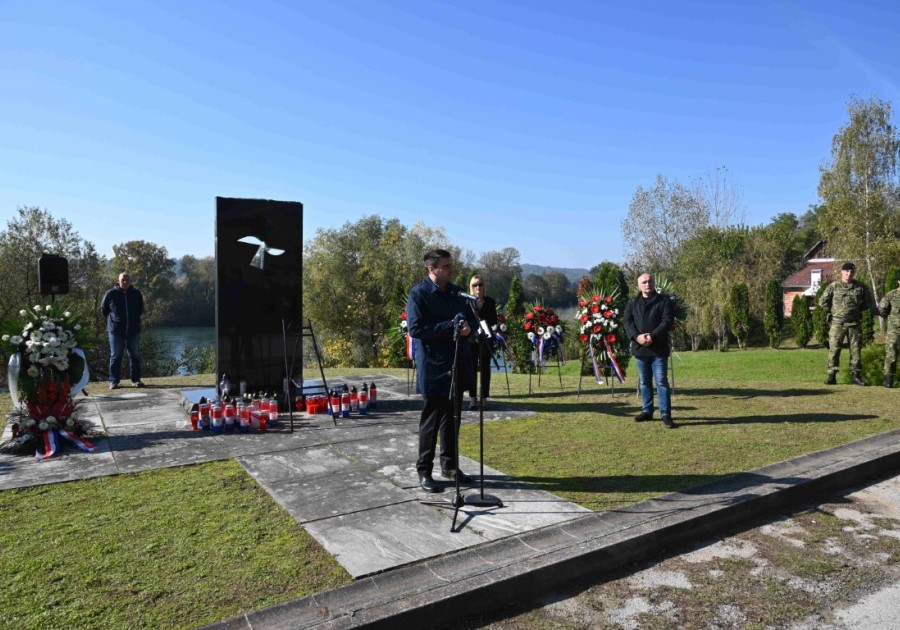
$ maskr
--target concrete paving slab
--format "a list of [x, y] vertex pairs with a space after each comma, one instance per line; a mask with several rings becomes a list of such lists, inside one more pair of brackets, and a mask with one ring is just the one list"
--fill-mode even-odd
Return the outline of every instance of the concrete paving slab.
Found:
[[163, 431], [148, 433], [138, 433], [123, 435], [118, 434], [110, 435], [109, 441], [119, 473], [128, 473], [226, 459], [227, 455], [221, 445], [215, 440], [201, 432], [187, 431]]
[[352, 514], [365, 510], [390, 506], [415, 500], [410, 493], [358, 466], [352, 464], [341, 471], [327, 474], [307, 477], [294, 481], [261, 482], [266, 489], [298, 522], [302, 523]]
[[342, 565], [354, 577], [364, 576], [485, 542], [485, 538], [467, 529], [455, 534], [449, 534], [453, 510], [430, 507], [424, 510], [416, 500], [308, 523], [305, 527]]
[[247, 455], [237, 459], [255, 479], [269, 483], [277, 483], [281, 481], [292, 481], [301, 480], [311, 476], [316, 476], [343, 471], [356, 465], [352, 461], [329, 446], [318, 446], [309, 448], [295, 449], [290, 451]]
[[53, 483], [65, 482], [117, 474], [118, 470], [106, 438], [91, 439], [91, 443], [98, 449], [93, 453], [86, 453], [67, 446], [61, 453], [42, 461], [37, 461], [34, 457], [19, 455], [0, 454], [0, 490], [29, 487]]

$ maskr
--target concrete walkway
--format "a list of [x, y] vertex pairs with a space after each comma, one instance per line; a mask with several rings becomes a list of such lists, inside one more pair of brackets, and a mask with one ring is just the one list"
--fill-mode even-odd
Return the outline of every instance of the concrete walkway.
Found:
[[[29, 457], [0, 455], [0, 490], [203, 462], [234, 457], [355, 578], [375, 573], [583, 516], [590, 511], [486, 467], [484, 476], [492, 494], [502, 494], [503, 508], [482, 508], [463, 505], [457, 516], [457, 533], [449, 534], [455, 509], [448, 503], [456, 494], [451, 486], [438, 495], [420, 492], [415, 467], [420, 399], [407, 393], [406, 381], [373, 373], [354, 378], [351, 384], [376, 381], [379, 389], [379, 407], [365, 416], [355, 415], [334, 424], [329, 416], [295, 417], [295, 432], [288, 432], [284, 415], [280, 429], [246, 434], [191, 431], [186, 408], [194, 397], [179, 390], [151, 388], [122, 390], [81, 398], [79, 411], [105, 430], [108, 436], [93, 441], [98, 450], [90, 455], [67, 447], [62, 454], [39, 463]], [[520, 411], [504, 411], [499, 405], [486, 414], [487, 421], [533, 414]], [[472, 475], [479, 471], [478, 463], [462, 457], [462, 469]], [[464, 423], [477, 422], [477, 413], [464, 412]], [[447, 507], [424, 505], [421, 500], [445, 502]], [[478, 494], [476, 489], [463, 487], [463, 495]], [[328, 385], [343, 383], [337, 378]]]
[[[900, 470], [900, 431], [894, 431], [608, 512], [593, 513], [486, 468], [486, 491], [503, 499], [503, 509], [464, 506], [460, 511], [461, 532], [449, 534], [453, 510], [421, 504], [420, 499], [450, 498], [453, 494], [426, 495], [417, 490], [414, 462], [419, 401], [406, 393], [406, 382], [379, 374], [354, 377], [354, 383], [377, 380], [382, 406], [369, 417], [339, 420], [337, 428], [327, 419], [304, 420], [295, 432], [217, 436], [189, 430], [180, 391], [149, 388], [91, 397], [85, 407], [106, 430], [109, 437], [97, 441], [97, 454], [72, 452], [39, 464], [26, 457], [0, 456], [0, 489], [18, 487], [235, 457], [357, 579], [351, 584], [213, 625], [217, 628], [274, 628], [430, 627], [518, 602], [534, 600], [549, 588], [577, 580], [601, 579], [615, 569], [779, 509], [785, 509], [847, 487]], [[487, 420], [530, 415], [501, 409], [489, 412]], [[476, 473], [476, 463], [463, 461], [464, 471]], [[465, 412], [464, 422], [476, 421], [475, 413]]]

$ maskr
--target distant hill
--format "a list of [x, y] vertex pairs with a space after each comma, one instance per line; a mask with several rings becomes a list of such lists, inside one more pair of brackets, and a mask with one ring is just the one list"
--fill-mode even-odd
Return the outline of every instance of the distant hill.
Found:
[[588, 274], [589, 269], [585, 268], [563, 268], [548, 266], [544, 266], [528, 264], [521, 264], [523, 278], [531, 274], [539, 275], [543, 275], [549, 272], [562, 272], [570, 282], [576, 283], [584, 276]]

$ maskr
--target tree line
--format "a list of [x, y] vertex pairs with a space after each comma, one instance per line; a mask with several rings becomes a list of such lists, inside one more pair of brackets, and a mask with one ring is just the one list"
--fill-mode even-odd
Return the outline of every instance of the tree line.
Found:
[[[621, 263], [600, 260], [578, 284], [559, 272], [523, 275], [519, 251], [511, 245], [476, 255], [451, 243], [444, 229], [419, 223], [409, 227], [394, 219], [372, 215], [333, 229], [321, 229], [304, 244], [303, 285], [303, 320], [312, 322], [328, 364], [365, 367], [405, 365], [399, 325], [409, 290], [424, 277], [422, 255], [431, 248], [450, 250], [456, 262], [457, 283], [465, 287], [474, 272], [485, 278], [488, 290], [510, 317], [510, 336], [522, 353], [528, 352], [518, 318], [528, 304], [537, 302], [560, 309], [574, 307], [583, 292], [595, 289], [616, 290], [622, 305], [633, 294], [636, 275], [648, 270], [675, 292], [686, 310], [675, 340], [684, 349], [744, 347], [755, 344], [779, 345], [786, 332], [781, 305], [781, 282], [801, 266], [807, 253], [822, 240], [833, 258], [855, 261], [877, 300], [900, 274], [900, 187], [897, 176], [899, 141], [890, 104], [875, 97], [866, 100], [853, 97], [848, 104], [848, 122], [833, 136], [831, 156], [820, 168], [819, 200], [800, 215], [784, 211], [762, 226], [746, 223], [741, 191], [725, 166], [686, 184], [659, 173], [651, 187], [637, 187], [621, 226], [626, 259]], [[0, 319], [12, 318], [24, 304], [43, 303], [48, 298], [38, 295], [37, 260], [44, 251], [69, 258], [71, 294], [66, 298], [91, 321], [89, 333], [101, 359], [91, 365], [92, 374], [105, 374], [106, 335], [99, 309], [102, 296], [114, 283], [118, 271], [128, 269], [147, 298], [147, 326], [214, 325], [215, 267], [213, 257], [171, 259], [164, 247], [136, 239], [115, 246], [112, 259], [104, 258], [66, 222], [39, 208], [22, 207], [0, 235]], [[794, 309], [791, 333], [801, 346], [814, 339], [822, 343], [820, 315], [804, 301]], [[582, 349], [573, 332], [565, 336], [568, 358], [575, 358]], [[517, 357], [519, 369], [528, 369], [528, 358]]]

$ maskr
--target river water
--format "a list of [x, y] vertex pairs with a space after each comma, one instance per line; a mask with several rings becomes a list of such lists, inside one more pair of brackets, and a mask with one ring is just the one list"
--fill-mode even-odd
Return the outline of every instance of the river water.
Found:
[[187, 347], [195, 347], [216, 346], [215, 327], [164, 327], [150, 329], [151, 334], [167, 347], [171, 349], [171, 354], [177, 358]]

